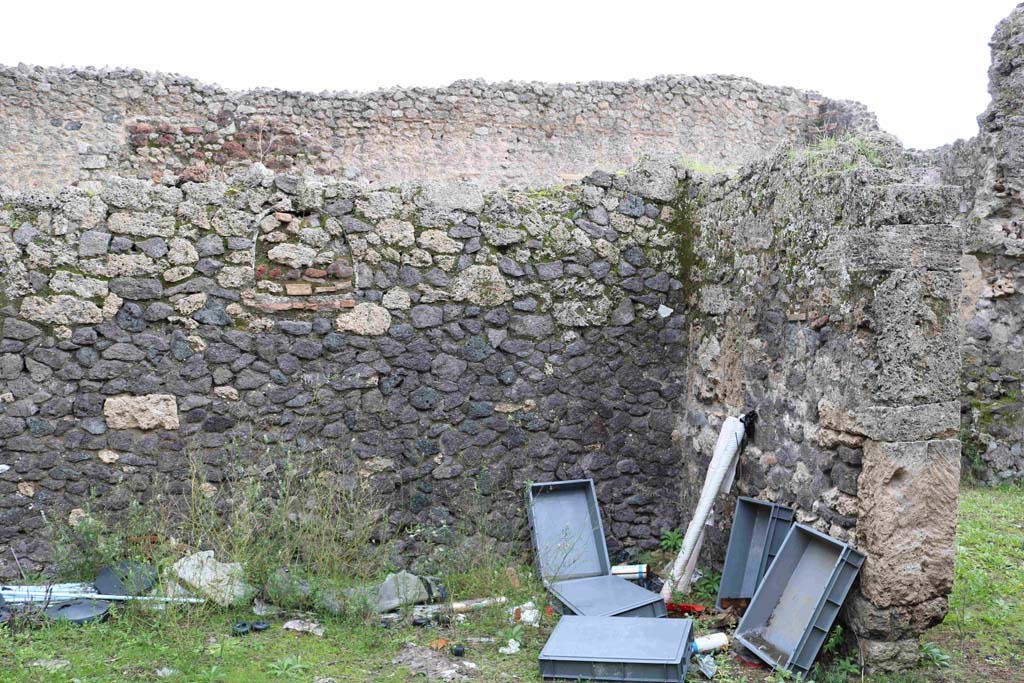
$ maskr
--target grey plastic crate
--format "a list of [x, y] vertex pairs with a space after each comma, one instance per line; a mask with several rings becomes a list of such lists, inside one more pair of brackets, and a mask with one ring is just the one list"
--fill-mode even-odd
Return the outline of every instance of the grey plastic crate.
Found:
[[527, 491], [527, 505], [539, 574], [552, 595], [554, 605], [563, 614], [598, 616], [634, 616], [663, 617], [667, 615], [666, 606], [661, 596], [611, 574], [611, 566], [593, 482], [589, 479], [532, 484]]
[[691, 621], [687, 619], [660, 619], [617, 617], [592, 617], [566, 616], [561, 618], [539, 656], [540, 671], [544, 680], [563, 679], [578, 681], [622, 681], [656, 683], [679, 683], [685, 680], [692, 650], [693, 634]]
[[747, 600], [751, 599], [782, 544], [793, 522], [793, 510], [786, 506], [766, 501], [741, 496], [738, 497], [716, 604], [718, 611], [724, 610], [728, 601]]
[[552, 582], [611, 574], [611, 568], [593, 481], [588, 479], [532, 484], [528, 490], [528, 511], [533, 541], [540, 574], [543, 580]]
[[751, 601], [735, 632], [735, 638], [770, 665], [787, 670], [802, 678], [810, 669], [865, 559], [865, 555], [844, 543], [803, 525], [794, 524]]

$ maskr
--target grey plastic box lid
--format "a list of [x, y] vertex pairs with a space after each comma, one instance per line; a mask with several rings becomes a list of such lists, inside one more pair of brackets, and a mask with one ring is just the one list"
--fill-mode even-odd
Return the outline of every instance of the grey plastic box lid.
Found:
[[693, 634], [691, 621], [687, 619], [661, 619], [618, 617], [565, 616], [561, 618], [539, 656], [541, 674], [546, 679], [590, 680], [595, 681], [631, 681], [661, 683], [676, 683], [684, 681], [692, 650]]
[[847, 544], [803, 525], [794, 524], [751, 601], [735, 632], [735, 638], [767, 663], [802, 677], [808, 673], [865, 559], [865, 555]]
[[752, 598], [772, 561], [777, 554], [793, 522], [793, 510], [783, 505], [747, 497], [738, 496], [715, 608], [721, 611], [726, 607], [725, 602]]
[[624, 615], [629, 616], [664, 617], [667, 613], [665, 602], [660, 595], [636, 585], [620, 577], [607, 575], [556, 582], [549, 585], [549, 590], [561, 605], [563, 614], [587, 615], [597, 617]]
[[589, 577], [610, 575], [611, 567], [593, 481], [588, 479], [531, 484], [527, 493], [527, 506], [533, 540], [541, 578], [546, 583]]

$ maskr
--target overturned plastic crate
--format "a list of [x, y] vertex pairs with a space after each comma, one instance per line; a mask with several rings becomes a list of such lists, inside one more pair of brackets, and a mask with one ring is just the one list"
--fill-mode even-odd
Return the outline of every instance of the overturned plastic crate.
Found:
[[732, 606], [745, 606], [753, 596], [782, 544], [793, 522], [793, 510], [786, 506], [766, 501], [741, 496], [738, 497], [715, 608], [721, 611]]
[[768, 664], [787, 670], [801, 678], [808, 673], [866, 557], [845, 543], [800, 524], [794, 524], [788, 534], [751, 601], [735, 632], [735, 638]]
[[544, 680], [601, 681], [622, 681], [656, 683], [679, 683], [685, 680], [693, 645], [692, 625], [690, 619], [654, 619], [646, 618], [565, 616], [559, 621], [539, 656], [540, 671]]
[[593, 616], [664, 617], [667, 613], [665, 602], [659, 595], [611, 574], [611, 566], [593, 482], [588, 479], [532, 484], [527, 491], [527, 506], [540, 576], [551, 594], [554, 606], [563, 614]]

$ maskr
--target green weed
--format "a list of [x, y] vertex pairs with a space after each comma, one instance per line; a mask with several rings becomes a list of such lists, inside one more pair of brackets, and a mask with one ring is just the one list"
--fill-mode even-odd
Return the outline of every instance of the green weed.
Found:
[[293, 678], [305, 673], [310, 670], [310, 665], [302, 661], [301, 658], [289, 655], [273, 661], [268, 667], [268, 671], [276, 677]]
[[923, 661], [927, 664], [936, 668], [948, 668], [950, 665], [951, 656], [940, 647], [934, 643], [929, 641], [921, 642], [920, 648]]
[[666, 529], [661, 533], [660, 546], [661, 550], [670, 553], [677, 553], [681, 549], [684, 536], [680, 529]]

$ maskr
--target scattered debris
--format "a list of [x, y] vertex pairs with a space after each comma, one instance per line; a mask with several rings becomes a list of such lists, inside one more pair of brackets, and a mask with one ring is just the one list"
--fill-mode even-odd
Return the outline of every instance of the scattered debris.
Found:
[[675, 617], [679, 617], [691, 615], [702, 615], [706, 610], [705, 606], [687, 603], [671, 603], [666, 603], [666, 607], [669, 615]]
[[510, 610], [510, 623], [515, 624], [519, 624], [531, 626], [535, 628], [539, 628], [541, 615], [540, 611], [531, 600]]
[[[440, 580], [434, 577], [423, 577], [404, 571], [388, 575], [381, 583], [348, 589], [322, 591], [318, 597], [318, 606], [336, 614], [344, 614], [347, 606], [355, 606], [358, 612], [368, 609], [385, 615], [405, 606], [442, 602], [448, 597], [446, 591]], [[311, 592], [308, 583], [288, 577], [287, 570], [278, 570], [279, 575], [275, 583], [279, 590], [287, 590], [289, 594], [307, 598]]]
[[70, 668], [71, 662], [66, 659], [42, 659], [40, 660], [36, 660], [30, 663], [30, 666], [41, 668], [49, 672], [53, 672], [65, 669]]
[[416, 617], [425, 617], [430, 618], [437, 614], [444, 613], [456, 615], [464, 614], [484, 609], [493, 606], [506, 604], [508, 601], [506, 597], [502, 596], [496, 597], [472, 599], [468, 600], [439, 605], [415, 606], [413, 612]]
[[751, 651], [737, 643], [734, 650], [735, 657], [738, 663], [744, 667], [758, 669], [768, 668], [768, 665], [762, 661]]
[[507, 645], [499, 648], [499, 653], [506, 655], [510, 655], [518, 653], [521, 649], [521, 645], [519, 641], [515, 639], [508, 639]]
[[462, 645], [452, 645], [450, 649], [451, 654], [456, 657], [465, 657], [465, 647]]
[[442, 638], [438, 638], [428, 643], [428, 647], [433, 650], [438, 651], [444, 650], [449, 646], [450, 642], [448, 639]]
[[717, 674], [718, 666], [712, 654], [706, 654], [693, 657], [695, 662], [696, 662], [698, 669], [706, 678], [711, 679]]
[[172, 565], [172, 570], [178, 579], [200, 594], [222, 606], [231, 606], [244, 601], [253, 591], [252, 587], [246, 583], [244, 570], [239, 563], [223, 563], [216, 560], [213, 551], [201, 551], [180, 559]]
[[506, 568], [506, 575], [509, 581], [511, 588], [515, 589], [519, 589], [521, 586], [521, 582], [519, 577], [516, 571], [515, 567], [510, 566]]
[[496, 639], [492, 637], [467, 637], [465, 642], [472, 644], [492, 644], [496, 642]]
[[282, 629], [302, 633], [311, 633], [319, 637], [323, 637], [325, 633], [324, 628], [319, 623], [312, 621], [298, 619], [294, 619], [288, 621], [282, 625]]
[[125, 560], [104, 568], [99, 573], [94, 583], [96, 591], [102, 594], [133, 596], [139, 596], [151, 590], [157, 582], [158, 575], [154, 567], [138, 562]]
[[232, 628], [232, 636], [244, 636], [251, 632], [256, 633], [265, 631], [270, 628], [270, 624], [264, 621], [246, 622], [248, 621], [241, 621], [234, 624]]
[[724, 612], [720, 613], [703, 613], [702, 626], [707, 629], [723, 629], [734, 630], [738, 620], [737, 613], [730, 608]]
[[651, 571], [648, 564], [630, 564], [628, 565], [616, 565], [611, 568], [611, 574], [614, 576], [619, 576], [628, 580], [642, 581], [650, 578]]
[[264, 617], [269, 616], [274, 616], [282, 612], [281, 608], [265, 602], [259, 598], [256, 598], [253, 603], [252, 610], [255, 615]]
[[172, 677], [178, 675], [179, 671], [175, 669], [168, 667], [163, 667], [155, 671], [155, 675], [159, 678], [167, 678]]
[[105, 600], [91, 599], [80, 599], [50, 605], [44, 609], [43, 614], [48, 618], [56, 621], [65, 620], [75, 624], [83, 624], [105, 620], [109, 614], [111, 602]]
[[390, 612], [404, 606], [443, 601], [446, 597], [446, 591], [440, 581], [433, 577], [421, 577], [405, 571], [389, 574], [380, 585], [348, 589], [343, 592], [349, 601], [356, 601], [370, 606], [379, 613]]
[[457, 682], [464, 681], [477, 674], [477, 664], [460, 659], [453, 659], [445, 653], [437, 652], [428, 648], [407, 643], [402, 650], [392, 661], [393, 665], [407, 667], [412, 673], [425, 676], [428, 681]]

